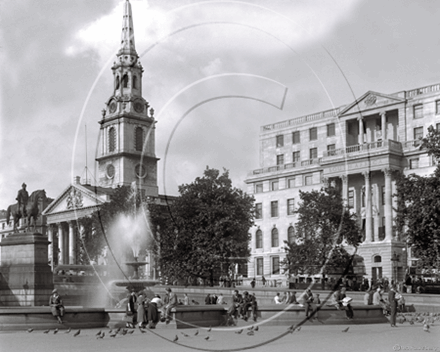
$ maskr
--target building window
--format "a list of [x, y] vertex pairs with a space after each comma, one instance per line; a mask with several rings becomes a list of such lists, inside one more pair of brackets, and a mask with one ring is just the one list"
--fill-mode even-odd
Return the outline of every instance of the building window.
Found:
[[288, 229], [288, 241], [289, 243], [293, 243], [295, 239], [295, 233], [293, 225], [292, 227], [291, 225]]
[[327, 145], [327, 152], [328, 156], [332, 156], [336, 155], [335, 152], [335, 144], [330, 144], [332, 145]]
[[274, 191], [278, 190], [279, 188], [279, 184], [278, 180], [273, 180], [275, 181], [271, 181], [271, 190]]
[[115, 83], [115, 88], [116, 90], [119, 89], [120, 85], [119, 76], [116, 76]]
[[290, 178], [287, 180], [287, 184], [288, 188], [294, 188], [295, 186], [295, 178]]
[[381, 256], [380, 255], [376, 255], [373, 260], [374, 263], [380, 263], [381, 261]]
[[278, 201], [272, 201], [271, 204], [271, 217], [278, 217]]
[[420, 143], [420, 139], [423, 138], [423, 127], [416, 127], [418, 128], [414, 128], [414, 140], [418, 142], [419, 143], [415, 145], [421, 144]]
[[116, 131], [114, 127], [111, 127], [109, 130], [108, 134], [109, 144], [109, 152], [111, 152], [115, 151], [116, 147]]
[[281, 274], [280, 273], [279, 258], [277, 255], [276, 257], [272, 257], [272, 274], [277, 275]]
[[293, 197], [292, 199], [288, 199], [287, 202], [287, 215], [294, 215], [295, 211], [294, 205], [295, 205]]
[[297, 162], [300, 161], [300, 151], [296, 151], [292, 153], [292, 160], [293, 162]]
[[125, 75], [122, 77], [123, 88], [127, 88], [128, 86], [128, 81], [129, 79], [127, 74], [123, 74]]
[[263, 275], [263, 258], [256, 258], [257, 274], [258, 275]]
[[317, 138], [317, 127], [312, 127], [314, 128], [310, 128], [309, 133], [309, 138], [310, 136], [309, 140], [316, 140]]
[[144, 133], [142, 128], [140, 127], [136, 127], [135, 132], [135, 150], [138, 151], [142, 151], [143, 149], [143, 142], [144, 138], [143, 135]]
[[382, 186], [381, 188], [382, 204], [383, 205], [385, 205], [385, 186]]
[[350, 208], [354, 208], [354, 190], [349, 190], [348, 193], [348, 207]]
[[283, 165], [284, 163], [284, 156], [282, 153], [281, 155], [277, 155], [277, 156], [276, 159], [277, 157], [276, 163], [277, 161], [277, 165]]
[[423, 104], [418, 104], [413, 106], [414, 115], [414, 119], [423, 118]]
[[418, 169], [419, 167], [419, 158], [412, 158], [414, 159], [410, 159], [410, 169]]
[[256, 219], [262, 219], [262, 203], [257, 203], [255, 209], [255, 215]]
[[316, 148], [311, 148], [309, 154], [309, 159], [311, 159], [312, 160], [317, 158], [318, 154], [318, 149]]
[[256, 248], [263, 248], [263, 239], [262, 232], [261, 230], [257, 230], [256, 233]]
[[299, 144], [300, 142], [300, 131], [296, 131], [292, 133], [292, 144]]
[[276, 136], [276, 147], [283, 147], [284, 145], [284, 139], [283, 137], [285, 136], [281, 135], [277, 135], [279, 136]]
[[327, 137], [335, 136], [335, 123], [332, 123], [327, 125]]
[[271, 234], [271, 247], [278, 247], [279, 245], [279, 237], [277, 228], [273, 228]]
[[255, 184], [255, 193], [262, 193], [263, 191], [263, 183], [259, 183]]
[[313, 176], [311, 175], [307, 175], [309, 176], [305, 176], [305, 185], [312, 185], [313, 183]]

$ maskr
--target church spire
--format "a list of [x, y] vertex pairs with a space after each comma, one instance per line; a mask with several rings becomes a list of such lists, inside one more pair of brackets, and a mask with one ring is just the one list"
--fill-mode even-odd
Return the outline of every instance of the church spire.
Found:
[[131, 5], [129, 1], [130, 0], [126, 0], [123, 6], [124, 6], [122, 26], [121, 41], [121, 47], [119, 51], [118, 55], [132, 55], [137, 56], [135, 45], [134, 34]]

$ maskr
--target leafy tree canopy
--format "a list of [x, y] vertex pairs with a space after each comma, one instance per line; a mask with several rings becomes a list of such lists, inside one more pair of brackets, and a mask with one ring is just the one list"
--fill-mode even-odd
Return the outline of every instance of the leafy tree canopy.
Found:
[[296, 225], [297, 241], [291, 243], [285, 242], [286, 258], [281, 265], [292, 274], [308, 274], [313, 275], [319, 273], [323, 268], [323, 273], [330, 273], [345, 268], [350, 262], [350, 256], [343, 247], [343, 243], [356, 247], [360, 242], [360, 231], [355, 214], [350, 214], [349, 210], [344, 207], [340, 191], [331, 187], [318, 191], [304, 192], [300, 190], [300, 197], [301, 201], [297, 210], [298, 218]]
[[160, 228], [160, 247], [161, 269], [166, 276], [182, 278], [190, 276], [213, 279], [215, 270], [222, 268], [226, 269], [233, 263], [246, 261], [250, 254], [248, 249], [249, 235], [249, 230], [253, 223], [253, 208], [254, 198], [245, 194], [242, 190], [232, 187], [232, 183], [226, 170], [221, 174], [218, 170], [206, 168], [203, 177], [197, 177], [193, 183], [179, 186], [180, 196], [170, 206], [170, 221], [164, 223]]
[[[405, 233], [408, 244], [412, 247], [412, 252], [415, 257], [419, 258], [418, 267], [429, 269], [434, 267], [439, 268], [440, 252], [439, 254], [440, 236], [440, 167], [437, 166], [433, 175], [427, 176], [420, 176], [415, 174], [405, 175], [401, 172], [397, 172], [396, 179], [398, 206], [396, 221], [397, 228], [399, 233]], [[421, 149], [428, 149], [428, 154], [433, 155], [437, 162], [440, 158], [440, 133], [431, 126], [428, 129], [428, 135], [422, 139]]]

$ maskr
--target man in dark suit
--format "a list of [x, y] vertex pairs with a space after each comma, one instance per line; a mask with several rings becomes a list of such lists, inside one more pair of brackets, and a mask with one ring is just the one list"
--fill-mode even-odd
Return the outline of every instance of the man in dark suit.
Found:
[[396, 327], [396, 321], [397, 309], [398, 301], [396, 298], [396, 293], [395, 286], [391, 284], [390, 289], [388, 295], [388, 301], [390, 305], [390, 311], [391, 309], [390, 318], [391, 327]]

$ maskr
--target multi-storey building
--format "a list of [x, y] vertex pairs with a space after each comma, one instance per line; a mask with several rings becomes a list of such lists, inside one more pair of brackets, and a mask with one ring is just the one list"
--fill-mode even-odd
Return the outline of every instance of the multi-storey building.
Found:
[[357, 214], [364, 237], [358, 251], [358, 266], [364, 267], [363, 273], [368, 279], [384, 278], [402, 280], [412, 260], [404, 236], [396, 232], [394, 224], [396, 213], [395, 185], [392, 170], [402, 170], [405, 174], [414, 173], [426, 176], [434, 171], [434, 159], [429, 156], [426, 151], [419, 148], [420, 140], [426, 133], [430, 124], [440, 128], [440, 84], [389, 94], [370, 91], [349, 105], [263, 126], [259, 137], [260, 168], [250, 172], [246, 180], [248, 194], [253, 194], [256, 200], [256, 224], [251, 230], [251, 260], [248, 267], [248, 277], [285, 278], [280, 264], [285, 256], [284, 241], [295, 241], [296, 210], [299, 200], [299, 190], [306, 191], [320, 189], [329, 182], [341, 190], [345, 204]]

